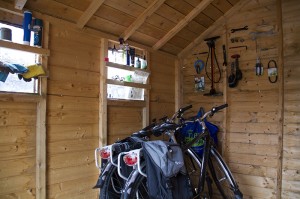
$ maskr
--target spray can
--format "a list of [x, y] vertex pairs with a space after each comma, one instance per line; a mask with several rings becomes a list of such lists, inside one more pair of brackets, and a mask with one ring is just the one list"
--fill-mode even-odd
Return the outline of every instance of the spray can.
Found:
[[43, 21], [40, 19], [34, 19], [33, 22], [34, 39], [34, 46], [41, 47], [42, 47], [42, 37]]
[[23, 26], [24, 35], [23, 38], [23, 43], [27, 45], [28, 45], [30, 44], [31, 30], [32, 13], [29, 11], [24, 11]]

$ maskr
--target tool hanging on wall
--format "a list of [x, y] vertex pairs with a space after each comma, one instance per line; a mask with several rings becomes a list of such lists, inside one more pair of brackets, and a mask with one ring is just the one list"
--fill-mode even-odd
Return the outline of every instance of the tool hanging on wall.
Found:
[[245, 45], [241, 45], [243, 46], [233, 46], [228, 48], [230, 49], [243, 48], [245, 48], [247, 51], [248, 47]]
[[197, 55], [208, 54], [208, 52], [202, 52], [198, 53], [194, 53], [193, 55]]
[[238, 37], [234, 37], [230, 39], [231, 43], [234, 43], [243, 42], [246, 40], [244, 38]]
[[200, 73], [203, 69], [205, 64], [204, 63], [204, 62], [197, 57], [197, 59], [194, 63], [194, 67], [196, 71], [197, 74], [201, 74]]
[[[270, 82], [272, 83], [276, 83], [278, 78], [277, 65], [275, 60], [270, 60], [268, 63], [268, 77]], [[274, 67], [270, 67], [271, 63], [275, 64], [274, 65]], [[271, 77], [275, 77], [275, 79], [273, 80], [271, 80]]]
[[231, 33], [233, 33], [239, 31], [248, 30], [248, 26], [245, 26], [241, 28], [231, 29]]
[[225, 45], [222, 46], [223, 52], [223, 58], [224, 62], [223, 60], [223, 66], [227, 66], [227, 60], [226, 49]]
[[[221, 79], [221, 72], [217, 59], [215, 51], [215, 40], [216, 40], [221, 37], [219, 36], [215, 36], [217, 37], [208, 38], [204, 40], [207, 44], [209, 48], [209, 51], [206, 62], [205, 69], [207, 77], [211, 80], [211, 88], [209, 93], [203, 94], [206, 96], [219, 96], [224, 94], [220, 92], [217, 93], [214, 87], [214, 83], [218, 83]], [[215, 64], [217, 65], [219, 72], [219, 77], [217, 81], [215, 81], [214, 76], [214, 70]], [[211, 59], [211, 71], [210, 69], [211, 76], [208, 75], [207, 68], [209, 56]]]
[[242, 79], [242, 73], [239, 67], [239, 60], [237, 60], [241, 57], [240, 56], [241, 55], [237, 54], [231, 56], [234, 60], [235, 58], [234, 62], [231, 63], [231, 73], [229, 77], [228, 78], [228, 84], [230, 88], [233, 88], [237, 86], [238, 82], [238, 81]]
[[263, 66], [261, 62], [259, 56], [256, 61], [255, 72], [256, 70], [256, 76], [262, 76], [263, 74]]

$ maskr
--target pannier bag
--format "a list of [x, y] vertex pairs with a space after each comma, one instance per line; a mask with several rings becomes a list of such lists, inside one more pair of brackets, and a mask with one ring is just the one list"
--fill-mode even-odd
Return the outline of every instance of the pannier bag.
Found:
[[190, 182], [190, 179], [185, 168], [183, 154], [181, 148], [176, 144], [159, 140], [155, 141], [144, 142], [143, 145], [144, 156], [146, 163], [147, 184], [149, 193], [149, 199], [189, 199], [193, 197], [193, 194]]

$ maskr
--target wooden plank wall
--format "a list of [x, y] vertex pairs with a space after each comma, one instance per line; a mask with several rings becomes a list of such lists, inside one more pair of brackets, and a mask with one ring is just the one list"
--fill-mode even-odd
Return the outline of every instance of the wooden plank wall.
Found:
[[[226, 102], [229, 104], [229, 108], [221, 114], [217, 114], [210, 120], [219, 125], [223, 130], [219, 137], [222, 142], [223, 150], [223, 154], [239, 185], [246, 198], [275, 198], [280, 188], [280, 172], [279, 157], [278, 148], [280, 147], [281, 111], [280, 99], [282, 92], [280, 89], [280, 82], [273, 84], [270, 83], [267, 76], [267, 65], [270, 59], [274, 59], [277, 63], [280, 61], [278, 52], [280, 48], [279, 43], [280, 36], [278, 32], [277, 16], [276, 9], [276, 0], [260, 0], [256, 1], [249, 1], [239, 12], [227, 19], [225, 24], [216, 31], [211, 36], [219, 35], [222, 37], [216, 42], [217, 54], [220, 66], [223, 64], [222, 47], [223, 43], [228, 47], [243, 45], [247, 45], [247, 50], [243, 48], [231, 49], [227, 50], [229, 66], [225, 70], [223, 67], [223, 74], [226, 78], [230, 71], [230, 62], [234, 61], [229, 57], [236, 53], [241, 55], [240, 62], [240, 68], [244, 76], [236, 88], [229, 88], [224, 78], [216, 87], [218, 91], [224, 92], [224, 97], [205, 97], [200, 93], [194, 92], [194, 62], [197, 57], [191, 54], [206, 51], [208, 49], [205, 43], [200, 44], [184, 61], [183, 78], [184, 103], [189, 104], [190, 103], [209, 108], [213, 105], [220, 104]], [[297, 160], [292, 159], [287, 156], [285, 167], [286, 171], [285, 179], [289, 181], [283, 186], [287, 189], [296, 189], [299, 177], [292, 178], [287, 176], [288, 174], [296, 172], [295, 168]], [[286, 131], [290, 132], [290, 136], [295, 136], [298, 132], [297, 117], [296, 119], [297, 111], [287, 114], [285, 121], [289, 121], [293, 123], [293, 127], [286, 127]], [[265, 70], [263, 76], [256, 76], [255, 73], [256, 56], [259, 55]], [[255, 41], [252, 36], [251, 32], [255, 32], [268, 27], [273, 27], [274, 34], [260, 35]], [[296, 92], [296, 76], [293, 76], [293, 82], [288, 81], [291, 86], [291, 92], [289, 99], [292, 100], [294, 95], [299, 96]], [[296, 9], [290, 1], [285, 4], [288, 13], [292, 7], [294, 11], [287, 19], [294, 23], [295, 19], [291, 16], [296, 14]], [[238, 28], [246, 26], [247, 24], [250, 30], [233, 33], [229, 32], [233, 28]], [[295, 101], [290, 101], [289, 106], [285, 106], [286, 111], [298, 107]], [[297, 65], [296, 48], [292, 53], [295, 57], [295, 61], [289, 63], [291, 67]], [[243, 38], [244, 42], [230, 43], [233, 37]], [[206, 92], [208, 92], [210, 84], [206, 76], [205, 78], [206, 84]], [[207, 56], [199, 54], [199, 58], [205, 61]], [[292, 32], [290, 26], [286, 25], [286, 32]], [[295, 138], [289, 140], [292, 147], [296, 140]], [[295, 37], [296, 33], [291, 34], [288, 38], [291, 39]], [[294, 163], [289, 170], [287, 165], [290, 165], [291, 161]], [[204, 71], [200, 75], [205, 76]], [[292, 153], [284, 152], [287, 155]], [[292, 45], [292, 39], [289, 44]], [[293, 1], [295, 5], [297, 1]], [[285, 69], [286, 72], [290, 71]]]
[[[36, 186], [36, 171], [35, 167], [36, 161], [36, 119], [37, 105], [35, 101], [29, 102], [22, 101], [21, 97], [16, 97], [17, 101], [12, 100], [4, 101], [0, 101], [0, 198], [18, 198], [31, 199], [35, 198]], [[0, 18], [5, 21], [9, 21], [13, 23], [21, 23], [23, 18], [1, 11], [0, 12]]]
[[113, 143], [119, 139], [122, 139], [129, 136], [130, 134], [139, 130], [142, 128], [142, 107], [137, 107], [131, 106], [133, 107], [115, 106], [112, 105], [108, 107], [108, 144], [112, 144]]
[[175, 112], [174, 108], [175, 104], [175, 64], [175, 58], [158, 52], [153, 52], [150, 57], [151, 71], [150, 82], [151, 86], [150, 95], [150, 120], [154, 119], [154, 118], [158, 119], [164, 116], [171, 116]]
[[67, 29], [59, 25], [51, 25], [50, 30], [50, 41], [49, 46], [51, 53], [49, 60], [48, 96], [47, 101], [47, 198], [96, 198], [98, 191], [92, 189], [96, 182], [98, 173], [94, 163], [94, 149], [99, 146], [98, 139], [99, 87], [100, 39], [87, 35], [75, 30]]
[[287, 1], [282, 1], [283, 4], [282, 9], [283, 18], [284, 50], [284, 119], [283, 144], [283, 162], [282, 169], [283, 167], [282, 180], [283, 178], [282, 187], [282, 198], [300, 198], [300, 188], [299, 184], [300, 180], [299, 170], [300, 166], [300, 158], [299, 154], [300, 148], [300, 129], [299, 131], [300, 123], [300, 106], [299, 108], [300, 100], [300, 70], [299, 66], [300, 62], [299, 54], [300, 30], [300, 17], [299, 13], [300, 7], [299, 1], [295, 0], [291, 0]]
[[36, 103], [16, 102], [5, 102], [1, 101], [0, 104], [0, 198], [18, 198], [31, 199], [35, 198], [35, 156], [36, 118]]

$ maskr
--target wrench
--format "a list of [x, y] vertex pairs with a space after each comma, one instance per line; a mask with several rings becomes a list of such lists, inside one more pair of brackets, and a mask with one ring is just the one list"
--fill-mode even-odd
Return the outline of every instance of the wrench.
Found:
[[231, 29], [231, 33], [233, 33], [237, 31], [248, 30], [248, 26], [244, 26], [243, 28]]

